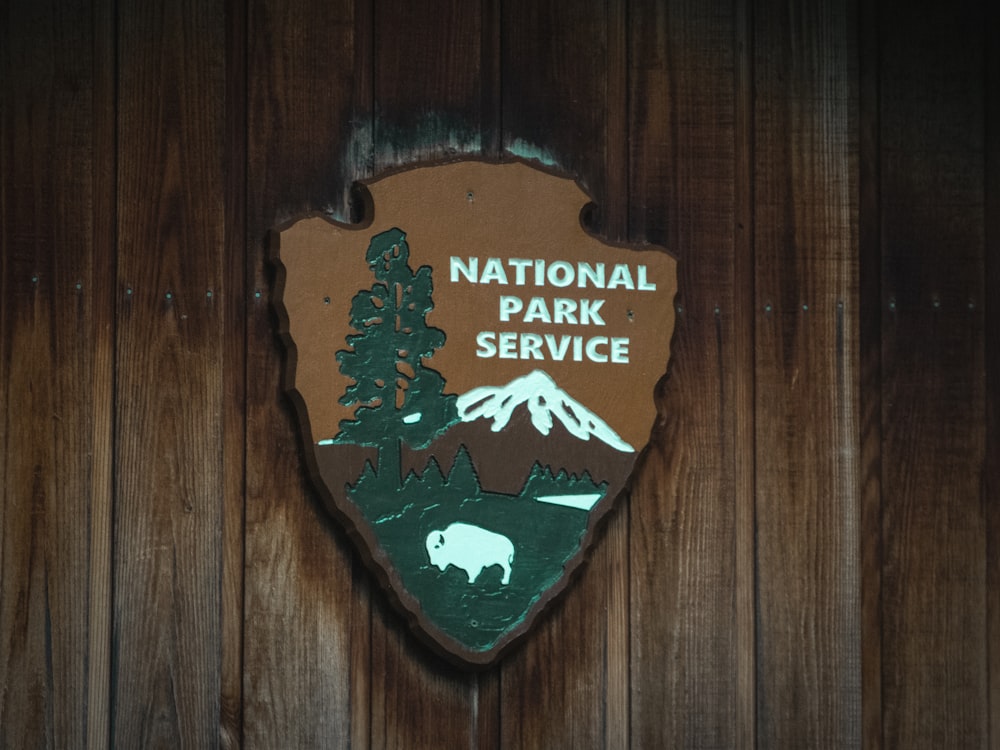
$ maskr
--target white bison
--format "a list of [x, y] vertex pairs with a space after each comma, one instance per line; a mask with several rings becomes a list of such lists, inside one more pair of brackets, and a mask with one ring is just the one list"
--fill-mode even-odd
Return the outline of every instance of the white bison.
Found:
[[484, 569], [498, 564], [503, 570], [502, 584], [509, 584], [514, 553], [513, 543], [505, 536], [467, 523], [452, 523], [446, 529], [430, 531], [426, 539], [426, 547], [430, 563], [444, 572], [450, 564], [466, 572], [469, 583], [473, 583]]

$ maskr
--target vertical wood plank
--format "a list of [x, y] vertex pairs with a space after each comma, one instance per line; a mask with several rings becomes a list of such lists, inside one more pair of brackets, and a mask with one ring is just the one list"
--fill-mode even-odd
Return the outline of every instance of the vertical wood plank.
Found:
[[[596, 201], [598, 213], [606, 206], [606, 132], [608, 53], [607, 4], [593, 0], [571, 4], [522, 0], [509, 0], [502, 5], [502, 117], [504, 149], [511, 154], [553, 165], [578, 178]], [[592, 226], [604, 229], [606, 222], [601, 213], [592, 218]]]
[[734, 325], [733, 366], [736, 374], [733, 401], [735, 413], [734, 441], [735, 525], [735, 627], [737, 631], [735, 642], [737, 668], [735, 747], [745, 750], [756, 748], [757, 722], [756, 514], [755, 415], [755, 312], [757, 308], [755, 281], [755, 205], [754, 182], [755, 152], [754, 121], [755, 117], [753, 27], [752, 3], [740, 2], [735, 9], [734, 111], [735, 151], [734, 309], [738, 311]]
[[222, 279], [226, 294], [223, 300], [222, 363], [224, 378], [222, 438], [223, 442], [223, 500], [221, 540], [222, 585], [221, 590], [221, 706], [219, 746], [224, 750], [243, 746], [243, 695], [245, 515], [247, 332], [247, 132], [247, 3], [243, 0], [227, 0], [225, 4], [225, 33], [226, 51], [225, 106], [226, 138], [223, 153], [225, 172], [225, 238]]
[[502, 12], [503, 0], [481, 0], [481, 76], [480, 80], [481, 94], [481, 138], [483, 157], [500, 159], [503, 151], [502, 128]]
[[[502, 141], [505, 152], [551, 165], [577, 178], [595, 199], [595, 210], [588, 223], [598, 234], [616, 241], [627, 236], [627, 152], [626, 145], [628, 78], [625, 3], [570, 3], [505, 1], [502, 12]], [[505, 661], [501, 689], [501, 746], [506, 747], [628, 747], [630, 710], [628, 512], [625, 501], [609, 516], [605, 531], [592, 551], [588, 565], [553, 611], [539, 622], [524, 644]]]
[[110, 624], [109, 615], [113, 328], [113, 254], [109, 251], [113, 225], [111, 164], [111, 68], [105, 66], [110, 37], [103, 4], [14, 2], [4, 5], [0, 83], [0, 213], [2, 225], [0, 344], [0, 580], [0, 747], [72, 747], [107, 744]]
[[[483, 679], [484, 695], [479, 695], [479, 676], [460, 672], [413, 638], [396, 612], [390, 609], [382, 592], [377, 590], [373, 600], [372, 655], [370, 667], [372, 685], [371, 748], [402, 748], [479, 747], [477, 740], [486, 739], [485, 748], [494, 746], [496, 735], [486, 729], [495, 723], [496, 703], [490, 704], [492, 681]], [[483, 720], [479, 720], [480, 696], [483, 700]]]
[[119, 7], [119, 107], [118, 296], [116, 461], [118, 476], [115, 511], [113, 741], [119, 747], [214, 746], [220, 742], [221, 569], [225, 482], [223, 463], [224, 408], [225, 260], [225, 19], [223, 3], [122, 2]]
[[452, 157], [464, 153], [479, 154], [482, 149], [484, 91], [481, 66], [483, 62], [483, 20], [481, 4], [464, 0], [434, 0], [430, 2], [414, 3], [403, 0], [376, 0], [373, 4], [374, 35], [372, 52], [375, 112], [375, 171], [418, 162]]
[[737, 501], [752, 500], [736, 487], [744, 472], [736, 439], [746, 414], [748, 391], [740, 398], [737, 364], [741, 345], [746, 356], [749, 329], [736, 271], [749, 244], [736, 239], [739, 179], [739, 157], [748, 158], [746, 142], [737, 154], [739, 112], [736, 42], [738, 30], [733, 4], [717, 2], [634, 2], [631, 9], [631, 238], [663, 245], [678, 255], [677, 327], [674, 336], [670, 374], [656, 394], [660, 418], [654, 433], [652, 448], [632, 495], [632, 571], [633, 745], [637, 747], [735, 747], [738, 740], [738, 687], [744, 685], [737, 653], [739, 619], [736, 609]]
[[107, 0], [92, 3], [94, 33], [95, 99], [94, 144], [97, 166], [93, 179], [94, 244], [100, 263], [95, 265], [92, 281], [95, 299], [103, 300], [99, 319], [104, 322], [95, 326], [92, 340], [95, 360], [101, 362], [100, 386], [94, 393], [96, 416], [93, 430], [94, 492], [90, 518], [92, 547], [91, 556], [89, 614], [91, 625], [88, 661], [90, 668], [88, 695], [87, 747], [96, 748], [109, 746], [111, 736], [111, 685], [113, 646], [113, 505], [117, 472], [114, 466], [116, 376], [114, 371], [116, 359], [117, 229], [117, 158], [116, 38], [115, 5]]
[[[307, 210], [322, 210], [344, 221], [350, 217], [348, 199], [351, 181], [367, 173], [370, 151], [370, 81], [363, 52], [371, 34], [365, 3], [253, 0], [248, 9], [249, 98], [248, 129], [248, 276], [250, 309], [248, 315], [246, 569], [244, 685], [244, 735], [247, 748], [369, 746], [370, 620], [366, 577], [358, 570], [360, 563], [346, 535], [335, 528], [308, 481], [307, 446], [302, 446], [298, 421], [282, 384], [284, 352], [278, 339], [276, 319], [270, 301], [273, 273], [266, 260], [265, 234], [276, 225]], [[362, 137], [352, 140], [352, 128], [363, 128]]]
[[986, 108], [985, 259], [985, 334], [984, 338], [986, 365], [986, 472], [983, 503], [986, 510], [986, 561], [987, 623], [986, 638], [988, 661], [988, 750], [1000, 750], [1000, 347], [994, 343], [1000, 340], [1000, 300], [995, 293], [1000, 287], [1000, 93], [1000, 8], [995, 3], [987, 6], [983, 30], [986, 46], [985, 104]]
[[[596, 569], [605, 572], [607, 585], [604, 631], [604, 712], [602, 718], [602, 743], [605, 748], [628, 748], [631, 742], [632, 665], [631, 660], [631, 526], [630, 504], [627, 496], [619, 500], [620, 506], [605, 521], [604, 539], [591, 560]], [[604, 139], [605, 200], [603, 234], [612, 242], [629, 242], [630, 190], [629, 131], [631, 116], [628, 106], [631, 74], [630, 65], [629, 2], [621, 0], [606, 4], [606, 93]]]
[[881, 22], [881, 118], [883, 333], [883, 450], [882, 593], [883, 732], [885, 747], [987, 747], [989, 728], [987, 621], [987, 530], [983, 488], [986, 436], [985, 352], [996, 343], [985, 341], [984, 170], [984, 3], [970, 2], [913, 10], [903, 3], [885, 2]]
[[856, 20], [850, 3], [833, 0], [820, 3], [761, 2], [755, 6], [756, 268], [756, 441], [758, 605], [758, 744], [763, 747], [851, 747], [860, 744], [859, 443], [858, 402], [857, 149], [858, 105]]
[[860, 130], [859, 153], [859, 272], [860, 316], [859, 343], [861, 438], [861, 539], [862, 745], [867, 750], [882, 749], [882, 664], [881, 655], [882, 611], [881, 601], [882, 561], [882, 319], [883, 303], [881, 270], [882, 260], [881, 236], [879, 98], [879, 3], [863, 4], [859, 20], [859, 114]]
[[[438, 0], [420, 4], [402, 0], [379, 0], [373, 4], [373, 33], [374, 174], [425, 161], [453, 158], [461, 154], [481, 155], [484, 141], [494, 124], [486, 121], [494, 102], [487, 97], [497, 71], [483, 68], [491, 53], [483, 41], [495, 39], [494, 17], [483, 17], [486, 4], [459, 0]], [[431, 653], [408, 633], [403, 619], [386, 605], [384, 593], [377, 592], [372, 625], [372, 748], [495, 747], [499, 717], [497, 671], [477, 676], [453, 668]]]

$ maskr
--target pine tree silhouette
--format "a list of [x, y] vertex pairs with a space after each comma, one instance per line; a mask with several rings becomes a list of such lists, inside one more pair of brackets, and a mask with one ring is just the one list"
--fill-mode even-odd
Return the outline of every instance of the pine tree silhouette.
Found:
[[481, 486], [470, 454], [465, 445], [460, 445], [453, 464], [447, 478], [450, 494], [461, 498], [473, 498], [481, 495]]
[[409, 265], [409, 248], [402, 230], [395, 228], [373, 236], [366, 254], [366, 259], [376, 279], [371, 289], [359, 291], [351, 301], [351, 327], [359, 333], [346, 337], [350, 350], [337, 351], [336, 357], [342, 374], [353, 380], [339, 401], [343, 406], [357, 406], [353, 420], [341, 420], [337, 442], [377, 447], [379, 485], [399, 489], [402, 442], [415, 449], [424, 448], [457, 421], [456, 396], [443, 394], [445, 382], [439, 373], [423, 364], [445, 341], [444, 331], [427, 325], [426, 316], [433, 309], [431, 268], [423, 265], [414, 273]]

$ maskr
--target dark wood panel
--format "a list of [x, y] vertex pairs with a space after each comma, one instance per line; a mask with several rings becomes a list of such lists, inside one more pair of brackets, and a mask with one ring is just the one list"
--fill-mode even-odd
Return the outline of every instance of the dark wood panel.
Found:
[[113, 330], [113, 257], [104, 251], [112, 237], [113, 155], [107, 133], [113, 102], [105, 53], [111, 49], [107, 13], [86, 3], [5, 3], [0, 80], [0, 202], [2, 245], [0, 297], [0, 644], [0, 747], [70, 747], [107, 745], [110, 625], [110, 544]]
[[736, 708], [736, 748], [756, 748], [757, 722], [756, 544], [757, 540], [756, 511], [755, 419], [754, 405], [756, 393], [755, 344], [756, 297], [754, 243], [755, 239], [754, 148], [754, 64], [752, 7], [745, 3], [735, 6], [735, 94], [734, 99], [735, 155], [734, 308], [739, 311], [734, 326], [733, 367], [736, 373], [733, 404], [735, 431], [734, 471], [735, 475], [735, 616], [737, 665]]
[[860, 743], [860, 640], [858, 340], [857, 214], [858, 50], [853, 4], [833, 1], [813, 4], [759, 3], [755, 8], [755, 121], [756, 447], [758, 618], [758, 744], [763, 747], [850, 747]]
[[[483, 677], [484, 692], [492, 690], [493, 694], [479, 695], [480, 677], [453, 667], [414, 638], [399, 615], [390, 609], [383, 591], [374, 592], [370, 672], [372, 688], [371, 734], [370, 748], [495, 747], [496, 735], [486, 732], [487, 728], [496, 724], [496, 696], [490, 679]], [[483, 722], [479, 720], [479, 699], [483, 704]]]
[[[503, 2], [501, 39], [502, 141], [505, 152], [553, 166], [578, 179], [595, 200], [595, 210], [588, 223], [599, 236], [624, 240], [627, 218], [625, 145], [626, 43], [623, 3]], [[540, 620], [523, 644], [505, 661], [501, 687], [501, 747], [544, 748], [626, 746], [629, 735], [629, 624], [628, 504], [621, 503], [613, 510], [585, 568], [550, 614]], [[609, 185], [616, 185], [617, 195], [609, 195]]]
[[730, 2], [635, 2], [630, 9], [630, 240], [662, 244], [678, 256], [678, 314], [669, 376], [656, 395], [660, 416], [650, 453], [631, 497], [632, 714], [633, 744], [637, 747], [735, 747], [743, 734], [737, 722], [747, 720], [753, 710], [738, 712], [739, 690], [753, 684], [753, 673], [743, 674], [737, 659], [738, 628], [752, 624], [751, 611], [742, 621], [736, 613], [736, 527], [740, 409], [737, 387], [740, 338], [749, 341], [747, 315], [737, 285], [737, 191], [748, 187], [737, 183], [737, 138], [737, 20]]
[[225, 227], [222, 278], [226, 294], [223, 299], [222, 364], [224, 381], [222, 434], [223, 492], [221, 547], [222, 582], [221, 591], [221, 693], [219, 746], [224, 750], [242, 747], [243, 711], [244, 594], [246, 438], [247, 318], [247, 121], [247, 3], [243, 0], [227, 0], [225, 6], [226, 51], [225, 110], [226, 139], [223, 154], [226, 179], [224, 197]]
[[[498, 71], [484, 68], [483, 40], [496, 32], [484, 18], [482, 3], [459, 0], [439, 0], [419, 4], [401, 0], [379, 0], [373, 3], [373, 35], [371, 47], [374, 114], [374, 174], [423, 161], [481, 153], [484, 133], [484, 79], [492, 82]], [[372, 691], [371, 744], [374, 748], [490, 747], [496, 745], [499, 710], [497, 698], [498, 671], [476, 677], [448, 665], [409, 635], [403, 618], [389, 608], [381, 590], [373, 607], [371, 670]]]
[[1000, 717], [1000, 345], [1000, 299], [995, 292], [1000, 289], [1000, 92], [1000, 5], [993, 3], [987, 6], [983, 31], [986, 42], [985, 104], [986, 108], [985, 259], [985, 335], [984, 339], [986, 372], [986, 471], [983, 504], [986, 509], [987, 613], [986, 645], [988, 657], [988, 713], [990, 717], [988, 747], [992, 750], [1000, 750], [1000, 724], [995, 717]]
[[484, 24], [481, 3], [464, 0], [435, 0], [419, 3], [402, 0], [374, 0], [373, 5], [373, 39], [372, 43], [375, 169], [376, 173], [406, 164], [452, 157], [458, 154], [480, 154], [483, 143], [484, 78], [492, 84], [495, 69], [483, 70], [483, 33], [492, 34], [493, 28]]
[[372, 151], [371, 124], [371, 11], [368, 2], [301, 0], [284, 3], [255, 0], [248, 5], [249, 102], [248, 123], [250, 154], [249, 194], [251, 242], [262, 242], [256, 235], [308, 211], [323, 211], [340, 220], [349, 220], [350, 185], [369, 171]]
[[969, 2], [912, 11], [908, 5], [886, 2], [881, 21], [881, 167], [883, 318], [883, 509], [882, 634], [883, 732], [885, 747], [986, 747], [989, 730], [986, 571], [987, 534], [982, 493], [985, 444], [984, 237], [984, 17], [981, 3]]
[[[503, 146], [508, 153], [554, 165], [577, 177], [596, 200], [598, 211], [608, 206], [606, 184], [606, 114], [609, 93], [608, 77], [609, 13], [612, 18], [618, 13], [617, 3], [600, 3], [593, 0], [571, 3], [517, 1], [502, 3], [501, 65]], [[601, 214], [593, 218], [593, 226], [604, 229], [606, 223]]]
[[[277, 336], [277, 320], [270, 302], [273, 278], [264, 241], [269, 229], [307, 210], [325, 211], [340, 219], [348, 219], [350, 182], [366, 173], [370, 156], [370, 81], [364, 50], [371, 33], [365, 3], [255, 0], [248, 9], [248, 277], [250, 306], [248, 314], [246, 529], [244, 687], [244, 735], [246, 747], [367, 747], [370, 742], [370, 619], [367, 577], [346, 535], [335, 527], [308, 481], [307, 446], [302, 446], [299, 424], [283, 385], [283, 350]], [[365, 135], [352, 141], [352, 128], [360, 123]]]
[[225, 16], [223, 3], [125, 3], [119, 5], [118, 289], [114, 628], [113, 743], [122, 747], [211, 746], [220, 741], [221, 568], [225, 473], [223, 466], [224, 399], [225, 269]]
[[[639, 747], [1000, 747], [1000, 554], [1000, 307], [990, 294], [1000, 286], [999, 10], [979, 1], [916, 9], [904, 3], [631, 2], [336, 2], [12, 3], [3, 5], [0, 114], [0, 291], [0, 747], [70, 746]], [[351, 180], [413, 160], [477, 153], [534, 157], [580, 175], [599, 203], [592, 224], [608, 238], [655, 242], [677, 252], [680, 283], [673, 369], [655, 395], [662, 416], [634, 488], [566, 597], [498, 667], [473, 676], [447, 665], [411, 637], [308, 482], [309, 460], [285, 392], [263, 236], [270, 227], [309, 209], [348, 219]]]
[[861, 565], [862, 703], [862, 747], [871, 750], [882, 749], [881, 581], [882, 577], [882, 318], [881, 237], [879, 131], [879, 8], [877, 3], [867, 3], [862, 9], [859, 19], [859, 236], [859, 292], [860, 296], [859, 361], [861, 387], [859, 396], [861, 453]]

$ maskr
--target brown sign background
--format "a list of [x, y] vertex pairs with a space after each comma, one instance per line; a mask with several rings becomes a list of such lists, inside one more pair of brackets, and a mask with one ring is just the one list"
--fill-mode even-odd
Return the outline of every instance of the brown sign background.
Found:
[[[662, 249], [618, 249], [586, 233], [578, 219], [589, 198], [574, 181], [549, 174], [520, 162], [493, 164], [469, 161], [407, 170], [368, 184], [373, 211], [363, 228], [337, 224], [318, 216], [302, 220], [280, 233], [280, 259], [286, 270], [283, 303], [288, 315], [288, 332], [298, 351], [294, 386], [307, 404], [313, 442], [336, 435], [340, 419], [350, 419], [352, 411], [336, 403], [349, 381], [338, 372], [334, 355], [352, 332], [348, 316], [350, 300], [358, 290], [372, 287], [373, 279], [364, 257], [371, 236], [397, 226], [406, 233], [413, 268], [428, 264], [433, 270], [435, 309], [427, 316], [428, 323], [446, 331], [446, 345], [427, 363], [446, 377], [446, 392], [460, 394], [481, 385], [501, 385], [536, 368], [546, 370], [565, 391], [596, 413], [638, 451], [646, 444], [655, 415], [652, 392], [667, 365], [674, 322], [673, 298], [676, 291], [676, 261]], [[476, 335], [482, 331], [509, 331], [578, 336], [628, 337], [629, 363], [564, 362], [476, 357]], [[646, 282], [656, 291], [616, 288], [534, 286], [534, 268], [527, 269], [525, 286], [514, 285], [515, 270], [506, 263], [511, 258], [605, 264], [608, 281], [616, 263], [628, 264], [634, 286], [638, 286], [637, 267], [647, 268]], [[605, 326], [522, 322], [523, 312], [506, 323], [499, 320], [500, 297], [504, 295], [545, 298], [551, 304], [555, 298], [606, 300], [598, 310]], [[478, 258], [480, 276], [489, 257], [502, 259], [509, 284], [450, 282], [449, 257]]]
[[[626, 484], [656, 418], [653, 390], [667, 368], [674, 322], [676, 261], [661, 248], [630, 248], [608, 244], [585, 232], [580, 216], [591, 200], [574, 181], [520, 161], [501, 163], [462, 161], [396, 172], [362, 186], [366, 222], [350, 227], [316, 215], [297, 221], [272, 239], [272, 253], [281, 273], [275, 299], [289, 352], [285, 385], [296, 398], [316, 480], [336, 515], [342, 517], [394, 603], [404, 611], [419, 636], [444, 656], [464, 665], [482, 666], [493, 662], [529, 629], [538, 615], [567, 585], [591, 545], [596, 528]], [[375, 448], [334, 442], [341, 421], [352, 419], [354, 410], [337, 403], [352, 381], [340, 372], [335, 353], [349, 348], [351, 299], [376, 281], [365, 255], [374, 236], [392, 229], [405, 231], [411, 269], [432, 268], [434, 307], [425, 322], [445, 332], [445, 344], [423, 362], [445, 378], [444, 393], [462, 395], [479, 386], [503, 386], [535, 370], [543, 370], [566, 396], [589, 410], [631, 447], [593, 431], [575, 435], [556, 418], [548, 435], [537, 430], [526, 406], [519, 406], [502, 430], [488, 418], [458, 423], [425, 448], [402, 450], [402, 472], [424, 473], [432, 456], [447, 477], [462, 450], [470, 452], [480, 491], [513, 497], [529, 503], [515, 523], [519, 529], [561, 529], [575, 553], [528, 546], [515, 555], [515, 577], [526, 559], [558, 573], [533, 591], [522, 616], [497, 630], [501, 635], [488, 646], [475, 645], [443, 627], [440, 616], [475, 624], [474, 592], [442, 605], [438, 587], [412, 592], [414, 571], [427, 571], [429, 562], [412, 556], [422, 532], [406, 520], [408, 563], [387, 547], [387, 527], [351, 499], [367, 462], [376, 463]], [[524, 488], [536, 462], [554, 477], [564, 471], [571, 478], [553, 487], [569, 487], [582, 476], [592, 489], [544, 498]], [[580, 508], [572, 520], [538, 522], [539, 505], [579, 498], [581, 492], [597, 504]], [[402, 486], [380, 490], [393, 508], [415, 507], [395, 494]], [[462, 513], [474, 513], [475, 498], [464, 501]], [[499, 339], [505, 335], [514, 343], [503, 352]], [[522, 335], [536, 344], [521, 350]], [[454, 519], [481, 522], [475, 515]], [[399, 427], [386, 423], [386, 436]]]

